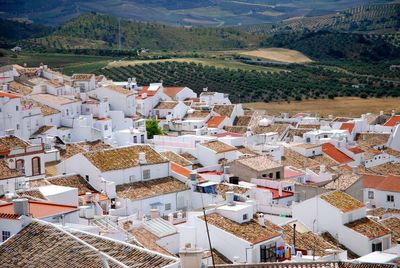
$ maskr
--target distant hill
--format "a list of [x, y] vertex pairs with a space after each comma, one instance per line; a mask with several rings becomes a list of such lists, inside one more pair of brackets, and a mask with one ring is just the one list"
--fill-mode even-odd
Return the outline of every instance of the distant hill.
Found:
[[377, 4], [371, 4], [359, 6], [328, 14], [321, 16], [310, 16], [297, 18], [293, 18], [274, 23], [266, 24], [242, 26], [242, 29], [256, 33], [275, 33], [283, 30], [288, 31], [298, 31], [309, 30], [311, 31], [326, 30], [353, 32], [386, 33], [395, 33], [400, 31], [400, 2], [395, 3]]
[[108, 15], [90, 14], [86, 14], [73, 19], [65, 23], [50, 35], [42, 38], [34, 39], [34, 43], [40, 44], [48, 48], [68, 49], [81, 48], [119, 48], [119, 41], [120, 39], [122, 49], [131, 49], [144, 48], [154, 50], [171, 50], [178, 51], [182, 50], [186, 51], [197, 50], [218, 50], [238, 48], [258, 47], [261, 40], [260, 36], [251, 34], [238, 29], [228, 28], [212, 28], [200, 27], [190, 28], [179, 26], [171, 26], [154, 23], [147, 23], [122, 20], [119, 22], [117, 18]]
[[90, 12], [96, 12], [120, 17], [124, 19], [152, 22], [174, 25], [209, 26], [215, 27], [245, 25], [263, 23], [274, 22], [297, 17], [326, 15], [348, 8], [372, 3], [389, 2], [385, 0], [281, 0], [277, 1], [257, 0], [33, 0], [1, 0], [0, 4], [1, 16], [5, 18], [27, 18], [37, 23], [52, 25], [59, 25], [72, 18]]

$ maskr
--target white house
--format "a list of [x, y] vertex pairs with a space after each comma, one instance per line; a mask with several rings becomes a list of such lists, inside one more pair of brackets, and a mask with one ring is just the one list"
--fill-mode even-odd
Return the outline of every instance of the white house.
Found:
[[227, 104], [231, 104], [230, 100], [229, 99], [229, 95], [224, 93], [203, 91], [200, 95], [200, 102], [205, 103], [210, 106], [216, 104], [223, 105]]
[[366, 217], [366, 209], [365, 205], [356, 199], [345, 193], [340, 191], [333, 191], [311, 198], [293, 206], [293, 217], [298, 219], [306, 225], [310, 229], [318, 233], [328, 232], [342, 244], [357, 254], [361, 256], [377, 250], [381, 251], [390, 248], [391, 244], [391, 239], [390, 230], [384, 227], [380, 224]]
[[183, 102], [179, 101], [160, 101], [154, 108], [155, 113], [158, 118], [170, 120], [173, 119], [181, 119], [185, 116], [187, 111], [188, 111], [189, 107], [184, 104]]
[[362, 177], [364, 189], [363, 190], [364, 202], [367, 203], [367, 202], [374, 207], [391, 208], [400, 208], [400, 176], [390, 176], [368, 175], [363, 175]]
[[143, 87], [138, 91], [138, 94], [136, 98], [137, 104], [137, 112], [142, 115], [146, 117], [155, 115], [153, 108], [162, 100], [164, 100], [168, 98], [166, 96], [163, 92], [163, 87], [162, 83], [153, 83], [149, 85], [151, 86]]
[[163, 93], [170, 98], [170, 100], [178, 101], [182, 101], [190, 99], [197, 98], [197, 94], [191, 89], [187, 87], [164, 87], [163, 89]]
[[87, 92], [95, 89], [96, 84], [95, 75], [93, 74], [73, 74], [71, 78], [73, 83], [73, 86], [78, 87], [80, 90], [80, 92]]
[[114, 85], [105, 85], [107, 86], [100, 87], [93, 91], [89, 93], [90, 96], [96, 99], [108, 100], [111, 110], [119, 111], [123, 112], [125, 116], [134, 116], [136, 113], [136, 101], [135, 97], [134, 92], [124, 88]]
[[220, 141], [214, 140], [215, 141], [210, 141], [199, 144], [197, 144], [197, 157], [199, 161], [203, 166], [207, 166], [216, 165], [224, 163], [229, 162], [238, 158], [238, 152], [237, 148], [227, 144]]

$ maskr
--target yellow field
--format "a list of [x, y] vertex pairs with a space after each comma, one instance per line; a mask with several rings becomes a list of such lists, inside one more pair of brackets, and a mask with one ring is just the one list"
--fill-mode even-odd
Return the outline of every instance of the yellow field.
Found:
[[348, 116], [355, 117], [368, 112], [377, 114], [382, 111], [389, 115], [394, 108], [398, 113], [400, 110], [400, 98], [374, 98], [364, 99], [353, 97], [340, 97], [333, 100], [324, 99], [316, 100], [293, 101], [289, 103], [285, 102], [277, 102], [265, 103], [261, 102], [253, 103], [247, 103], [243, 104], [244, 107], [253, 109], [266, 110], [268, 114], [274, 115], [283, 112], [287, 112], [292, 115], [301, 112], [310, 112], [313, 114], [318, 114], [325, 117], [331, 114], [334, 116]]
[[240, 53], [240, 54], [248, 56], [260, 58], [275, 61], [290, 63], [307, 63], [312, 62], [312, 60], [300, 52], [298, 51], [288, 49], [280, 48], [267, 48], [265, 49], [260, 49], [252, 51], [245, 51]]

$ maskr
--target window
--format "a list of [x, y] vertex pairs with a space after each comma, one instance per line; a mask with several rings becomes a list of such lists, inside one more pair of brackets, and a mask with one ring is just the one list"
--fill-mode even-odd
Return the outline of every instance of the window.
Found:
[[306, 138], [306, 142], [309, 143], [311, 142], [311, 140], [308, 136], [308, 138]]
[[269, 173], [268, 177], [269, 175], [269, 178], [273, 178], [273, 173]]
[[328, 138], [328, 135], [324, 135], [324, 138]]
[[88, 183], [89, 181], [89, 175], [85, 175], [85, 178]]
[[150, 169], [145, 169], [147, 170], [143, 170], [143, 179], [145, 180], [146, 179], [150, 179]]
[[262, 177], [265, 177], [263, 178], [267, 177], [267, 174], [262, 174]]
[[260, 245], [260, 262], [276, 262], [276, 247], [273, 243], [273, 245]]
[[165, 203], [165, 209], [166, 211], [171, 210], [171, 203], [167, 203], [166, 205]]
[[33, 158], [32, 159], [32, 174], [33, 176], [38, 175], [42, 174], [41, 173], [41, 162], [39, 157], [35, 157]]
[[374, 192], [372, 191], [368, 191], [368, 199], [374, 199]]
[[137, 136], [134, 136], [133, 139], [133, 143], [137, 143]]
[[392, 195], [387, 195], [387, 202], [394, 202], [394, 196]]
[[243, 220], [247, 220], [248, 218], [248, 214], [243, 214]]
[[144, 135], [141, 135], [141, 143], [145, 143], [144, 139]]
[[16, 169], [22, 171], [24, 168], [24, 160], [22, 159], [20, 159], [16, 161]]
[[9, 231], [2, 231], [2, 242], [6, 241], [9, 237], [10, 239], [11, 233]]
[[131, 175], [130, 177], [129, 175], [129, 182], [134, 182], [135, 180], [135, 175]]
[[108, 124], [104, 125], [104, 130], [107, 131], [108, 129], [108, 125], [106, 125]]
[[18, 131], [20, 127], [19, 124], [16, 124], [16, 128]]
[[278, 172], [280, 171], [276, 172], [276, 179], [280, 179], [280, 172]]
[[382, 251], [382, 243], [380, 242], [376, 243], [373, 243], [372, 246], [372, 252], [378, 251]]
[[16, 106], [16, 111], [19, 111], [19, 106]]

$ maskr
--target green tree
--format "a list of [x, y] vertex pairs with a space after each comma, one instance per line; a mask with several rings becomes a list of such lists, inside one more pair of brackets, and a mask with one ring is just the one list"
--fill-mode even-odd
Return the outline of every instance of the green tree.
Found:
[[160, 128], [156, 119], [154, 118], [152, 119], [150, 119], [146, 120], [146, 127], [147, 135], [149, 139], [152, 139], [154, 135], [158, 135], [163, 134], [163, 132], [161, 128]]

